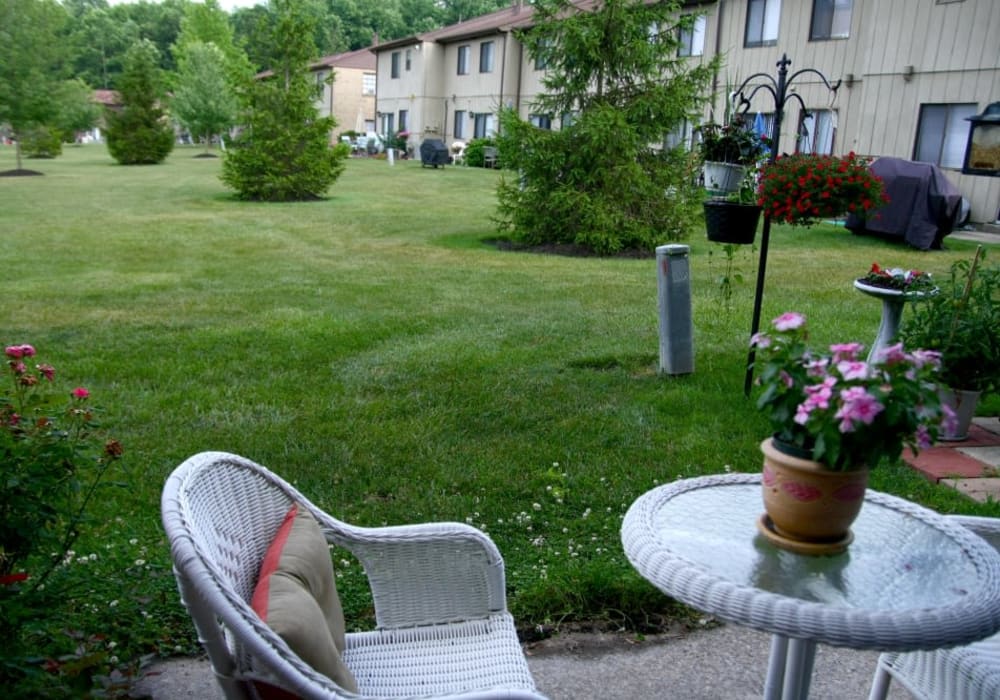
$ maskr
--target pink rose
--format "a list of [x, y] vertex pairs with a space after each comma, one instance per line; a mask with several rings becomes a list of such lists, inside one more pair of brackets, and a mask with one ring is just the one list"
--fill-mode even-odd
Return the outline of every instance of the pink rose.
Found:
[[53, 381], [55, 372], [54, 368], [50, 365], [46, 364], [41, 364], [36, 366], [36, 368], [49, 382]]
[[77, 387], [71, 391], [72, 396], [78, 399], [85, 399], [89, 397], [90, 393], [86, 388], [82, 387]]

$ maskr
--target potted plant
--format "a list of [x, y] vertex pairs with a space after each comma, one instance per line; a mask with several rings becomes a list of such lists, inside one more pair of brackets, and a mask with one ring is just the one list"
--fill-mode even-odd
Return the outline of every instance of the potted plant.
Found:
[[945, 399], [955, 410], [958, 420], [954, 430], [942, 437], [948, 440], [964, 440], [981, 394], [1000, 390], [1000, 265], [983, 266], [984, 250], [980, 245], [972, 260], [958, 260], [951, 266], [949, 278], [939, 284], [939, 293], [917, 299], [906, 321], [901, 324], [899, 336], [906, 344], [917, 344], [941, 353], [941, 381], [947, 388], [944, 392]]
[[808, 226], [821, 219], [844, 216], [848, 213], [864, 213], [883, 205], [888, 199], [884, 192], [881, 179], [870, 171], [868, 161], [851, 152], [844, 157], [802, 154], [780, 157], [762, 168], [758, 189], [758, 202], [771, 219], [793, 225]]
[[724, 194], [738, 190], [749, 169], [753, 169], [766, 152], [766, 142], [744, 123], [733, 121], [723, 125], [709, 123], [700, 127], [701, 140], [700, 151], [703, 163], [704, 183], [709, 192], [715, 194]]
[[756, 404], [769, 418], [775, 433], [760, 446], [764, 454], [763, 491], [766, 514], [760, 522], [761, 531], [778, 546], [806, 553], [829, 553], [841, 551], [850, 543], [850, 526], [862, 506], [869, 471], [885, 459], [898, 459], [905, 444], [915, 450], [930, 446], [952, 414], [941, 404], [936, 383], [941, 356], [932, 350], [905, 351], [901, 343], [886, 348], [872, 363], [860, 359], [863, 347], [860, 343], [835, 344], [822, 352], [809, 349], [805, 316], [790, 311], [772, 320], [772, 331], [756, 333], [750, 341], [756, 352], [757, 382], [762, 388]]
[[703, 203], [707, 236], [710, 241], [725, 244], [753, 244], [762, 208], [756, 201], [756, 170], [746, 168], [738, 189], [722, 198], [714, 197], [706, 199]]

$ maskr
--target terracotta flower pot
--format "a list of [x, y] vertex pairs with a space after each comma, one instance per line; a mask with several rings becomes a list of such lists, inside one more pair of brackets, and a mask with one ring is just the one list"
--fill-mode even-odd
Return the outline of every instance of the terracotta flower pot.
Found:
[[788, 454], [775, 447], [771, 437], [760, 444], [764, 457], [762, 483], [763, 500], [768, 521], [761, 529], [777, 546], [803, 553], [827, 554], [843, 550], [851, 540], [850, 527], [858, 515], [863, 504], [869, 473], [867, 468], [848, 471], [830, 471], [820, 463]]

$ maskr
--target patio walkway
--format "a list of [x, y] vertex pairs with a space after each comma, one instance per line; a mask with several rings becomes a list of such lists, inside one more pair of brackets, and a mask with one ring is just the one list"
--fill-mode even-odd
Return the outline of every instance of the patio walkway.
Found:
[[953, 487], [972, 498], [982, 502], [991, 500], [1000, 502], [1000, 417], [976, 417], [970, 429], [968, 439], [960, 442], [939, 442], [933, 447], [922, 451], [915, 458], [909, 450], [904, 451], [904, 460], [931, 481]]

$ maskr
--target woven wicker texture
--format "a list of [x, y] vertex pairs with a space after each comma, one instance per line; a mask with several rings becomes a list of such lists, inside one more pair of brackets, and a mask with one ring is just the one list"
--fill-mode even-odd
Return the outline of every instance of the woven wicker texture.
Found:
[[[461, 523], [438, 523], [380, 528], [360, 528], [344, 523], [318, 509], [298, 491], [265, 468], [236, 455], [209, 451], [189, 458], [166, 481], [161, 501], [163, 522], [169, 539], [179, 590], [228, 699], [253, 698], [248, 681], [265, 680], [306, 698], [539, 698], [506, 608], [503, 560], [493, 542], [482, 532]], [[330, 542], [349, 549], [362, 563], [371, 583], [378, 631], [348, 634], [344, 660], [358, 680], [360, 696], [348, 693], [303, 663], [250, 609], [249, 603], [262, 559], [292, 501], [310, 509]]]
[[[925, 700], [994, 700], [1000, 697], [1000, 634], [969, 645], [933, 651], [883, 654], [880, 658], [869, 700], [885, 700], [891, 679], [895, 679], [916, 697]], [[949, 519], [978, 534], [995, 548], [1000, 549], [1000, 519], [951, 515]]]
[[982, 639], [1000, 629], [1000, 558], [988, 545], [965, 529], [928, 510], [907, 501], [871, 491], [854, 527], [855, 541], [844, 555], [808, 558], [776, 549], [756, 532], [755, 521], [763, 510], [758, 474], [732, 474], [684, 480], [654, 489], [640, 497], [627, 512], [621, 531], [626, 554], [640, 573], [668, 595], [723, 619], [788, 637], [840, 646], [889, 650], [931, 649]]

